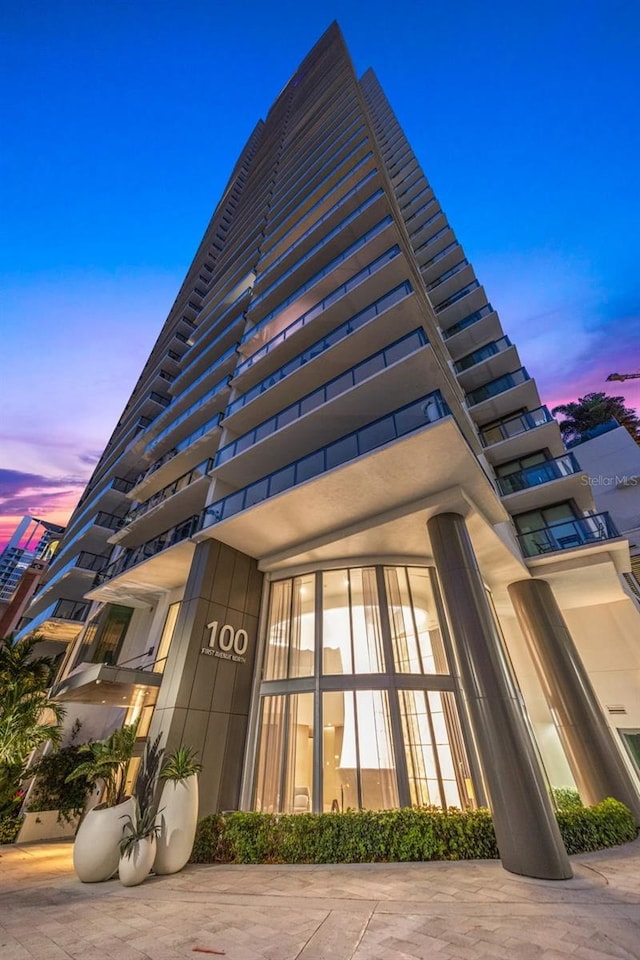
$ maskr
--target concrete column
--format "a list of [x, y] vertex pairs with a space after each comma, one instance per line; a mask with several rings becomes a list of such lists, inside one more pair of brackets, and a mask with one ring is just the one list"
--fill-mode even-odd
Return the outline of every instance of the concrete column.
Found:
[[429, 519], [428, 526], [434, 559], [450, 623], [455, 653], [489, 797], [499, 851], [504, 867], [514, 873], [545, 879], [570, 879], [572, 873], [535, 751], [528, 732], [473, 550], [462, 515], [444, 513]]
[[627, 770], [596, 696], [589, 678], [548, 582], [537, 578], [512, 583], [508, 589], [518, 620], [526, 640], [548, 703], [554, 714], [559, 734], [574, 778], [584, 803], [594, 804], [607, 797], [614, 797], [629, 806], [640, 826], [640, 797]]

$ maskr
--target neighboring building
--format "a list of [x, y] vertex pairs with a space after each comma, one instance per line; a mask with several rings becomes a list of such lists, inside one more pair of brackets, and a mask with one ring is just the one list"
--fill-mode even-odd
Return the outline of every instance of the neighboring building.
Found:
[[0, 601], [7, 602], [11, 599], [24, 573], [34, 560], [48, 561], [55, 551], [65, 528], [63, 526], [29, 516], [24, 516], [18, 524], [14, 532], [0, 555]]
[[[60, 671], [56, 693], [92, 737], [139, 716], [141, 735], [161, 733], [168, 748], [188, 742], [202, 755], [201, 812], [238, 808], [289, 812], [430, 803], [468, 807], [490, 799], [505, 864], [540, 855], [545, 865], [526, 869], [560, 877], [565, 866], [550, 866], [557, 840], [531, 734], [533, 726], [548, 776], [555, 785], [576, 782], [588, 801], [613, 793], [640, 809], [632, 780], [612, 733], [618, 718], [601, 707], [621, 703], [639, 726], [640, 615], [620, 576], [629, 570], [629, 548], [606, 513], [595, 510], [591, 488], [499, 321], [371, 70], [358, 81], [335, 24], [314, 48], [248, 139], [143, 372], [72, 519], [44, 586], [31, 606], [29, 629], [55, 630], [62, 602], [86, 603], [73, 626], [81, 630]], [[516, 689], [502, 634], [521, 690]]]

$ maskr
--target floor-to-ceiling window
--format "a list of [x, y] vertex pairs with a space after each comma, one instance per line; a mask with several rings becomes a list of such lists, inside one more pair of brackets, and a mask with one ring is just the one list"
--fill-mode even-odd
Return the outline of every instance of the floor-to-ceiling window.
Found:
[[404, 804], [473, 807], [474, 793], [458, 709], [456, 685], [450, 671], [435, 593], [435, 572], [427, 567], [372, 566], [316, 572], [271, 583], [258, 711], [258, 743], [253, 779], [253, 807], [261, 811], [294, 813], [313, 810], [388, 809]]

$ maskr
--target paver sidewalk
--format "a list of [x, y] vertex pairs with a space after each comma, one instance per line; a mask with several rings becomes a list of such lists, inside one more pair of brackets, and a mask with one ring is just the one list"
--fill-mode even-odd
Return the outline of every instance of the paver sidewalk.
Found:
[[117, 880], [99, 884], [80, 884], [71, 868], [71, 844], [62, 843], [0, 848], [0, 960], [146, 960], [178, 960], [219, 955], [233, 960], [504, 960], [640, 960], [640, 840], [621, 848], [573, 858], [574, 880], [556, 883], [518, 878], [504, 871], [498, 862], [297, 866], [190, 866], [172, 877], [150, 878], [140, 887], [124, 889]]

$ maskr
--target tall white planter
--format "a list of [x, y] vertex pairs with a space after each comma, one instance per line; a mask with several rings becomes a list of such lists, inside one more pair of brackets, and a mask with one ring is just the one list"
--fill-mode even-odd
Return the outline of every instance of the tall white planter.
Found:
[[183, 780], [166, 780], [162, 792], [159, 807], [159, 818], [160, 830], [157, 840], [154, 870], [156, 874], [172, 874], [182, 869], [189, 859], [193, 846], [197, 824], [198, 806], [198, 780], [195, 774]]
[[87, 813], [76, 834], [73, 851], [73, 862], [75, 871], [80, 880], [87, 883], [104, 881], [113, 877], [118, 869], [120, 855], [119, 844], [122, 838], [126, 815], [135, 817], [135, 802], [132, 797], [117, 806], [91, 810]]
[[153, 835], [136, 842], [130, 856], [120, 855], [118, 870], [120, 882], [125, 886], [135, 886], [143, 882], [151, 870], [156, 853], [156, 839]]

